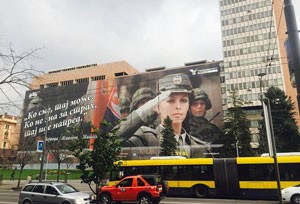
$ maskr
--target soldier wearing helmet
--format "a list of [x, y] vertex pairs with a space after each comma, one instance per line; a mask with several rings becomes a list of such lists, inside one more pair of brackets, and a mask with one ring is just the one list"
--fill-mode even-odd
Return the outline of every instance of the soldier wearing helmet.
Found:
[[[187, 115], [189, 108], [189, 99], [192, 92], [192, 87], [188, 75], [182, 73], [178, 73], [165, 76], [158, 80], [157, 90], [160, 95], [145, 104], [135, 111], [141, 120], [154, 111], [158, 113], [161, 123], [156, 129], [143, 126], [141, 127], [129, 137], [128, 135], [121, 134], [120, 140], [123, 147], [130, 147], [130, 152], [133, 147], [150, 147], [148, 148], [141, 148], [153, 155], [158, 155], [160, 151], [160, 144], [163, 139], [161, 133], [164, 128], [162, 124], [167, 116], [171, 118], [176, 140], [178, 145], [177, 151], [177, 155], [181, 155], [189, 157], [203, 157], [205, 152], [210, 148], [207, 143], [187, 133], [182, 126], [183, 122]], [[135, 117], [134, 121], [137, 121]]]
[[143, 88], [138, 89], [134, 94], [132, 98], [132, 100], [130, 106], [130, 112], [131, 112], [137, 109], [150, 100], [156, 97], [155, 93], [151, 90], [153, 89], [143, 87]]
[[129, 115], [130, 107], [130, 101], [128, 97], [123, 97], [119, 98], [119, 103], [121, 118], [122, 119], [128, 116]]
[[205, 116], [206, 115], [206, 111], [212, 108], [212, 105], [210, 100], [208, 96], [203, 90], [199, 88], [195, 88], [193, 91], [193, 98], [192, 96], [190, 111], [191, 109], [191, 116], [189, 122], [189, 133], [194, 136], [200, 139], [211, 143], [215, 143], [219, 138], [220, 132], [217, 126], [213, 124], [209, 121], [207, 119]]

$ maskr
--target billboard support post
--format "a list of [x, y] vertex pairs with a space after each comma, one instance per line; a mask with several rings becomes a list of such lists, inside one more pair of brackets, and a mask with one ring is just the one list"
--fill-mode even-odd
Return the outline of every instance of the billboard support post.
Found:
[[[45, 117], [46, 119], [45, 134], [43, 138], [44, 143], [43, 144], [42, 154], [40, 162], [40, 166], [39, 181], [40, 182], [44, 179], [42, 179], [43, 177], [42, 176], [43, 172], [44, 160], [46, 148], [47, 134], [48, 130], [49, 114], [49, 106], [48, 104], [46, 111]], [[45, 109], [45, 105], [44, 107], [41, 103], [34, 103], [34, 105], [39, 105]]]

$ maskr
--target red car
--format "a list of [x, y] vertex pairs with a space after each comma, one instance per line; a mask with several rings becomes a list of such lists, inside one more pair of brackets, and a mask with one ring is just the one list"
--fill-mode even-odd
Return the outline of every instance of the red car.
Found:
[[129, 176], [124, 178], [114, 186], [105, 186], [101, 188], [100, 192], [100, 200], [102, 204], [109, 204], [113, 201], [117, 201], [118, 204], [122, 201], [139, 201], [140, 204], [158, 204], [163, 197], [165, 197], [167, 190], [167, 184], [162, 182], [160, 176], [154, 175], [139, 175], [135, 176]]

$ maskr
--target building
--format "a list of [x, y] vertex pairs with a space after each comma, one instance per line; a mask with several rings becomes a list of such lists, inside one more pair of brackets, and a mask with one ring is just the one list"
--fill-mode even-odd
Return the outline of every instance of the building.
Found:
[[299, 112], [297, 102], [297, 95], [296, 90], [291, 84], [284, 43], [287, 37], [286, 30], [283, 1], [263, 0], [220, 0], [220, 9], [224, 62], [224, 68], [222, 71], [222, 101], [225, 112], [230, 105], [230, 97], [232, 91], [237, 90], [240, 98], [244, 101], [244, 108], [248, 113], [251, 124], [253, 135], [253, 147], [258, 146], [258, 122], [261, 118], [261, 93], [266, 91], [268, 87], [275, 86], [284, 91], [295, 102], [296, 122], [300, 124]]
[[85, 83], [89, 83], [90, 81], [94, 81], [115, 78], [120, 76], [137, 74], [139, 71], [124, 61], [115, 62], [103, 64], [91, 64], [80, 66], [66, 68], [53, 70], [45, 74], [38, 75], [32, 79], [31, 88], [35, 90], [40, 89], [60, 86], [64, 86], [74, 84]]
[[16, 153], [16, 152], [18, 148], [20, 133], [20, 129], [18, 125], [17, 124], [17, 117], [5, 114], [0, 116], [0, 160], [2, 164], [4, 164], [15, 159]]

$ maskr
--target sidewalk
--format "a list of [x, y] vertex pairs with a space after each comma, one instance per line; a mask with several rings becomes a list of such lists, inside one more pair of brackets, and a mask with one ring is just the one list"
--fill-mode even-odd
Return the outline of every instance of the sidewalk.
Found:
[[[91, 194], [91, 191], [88, 185], [89, 184], [81, 183], [81, 180], [68, 180], [68, 182], [67, 183], [73, 186], [80, 191], [86, 192], [90, 192]], [[11, 181], [9, 180], [3, 180], [3, 184], [0, 185], [0, 191], [3, 190], [13, 190], [13, 188], [16, 188], [18, 183], [18, 180]], [[29, 182], [26, 180], [21, 180], [20, 185], [21, 188]], [[31, 182], [38, 182], [38, 180], [34, 180]], [[63, 180], [59, 181], [62, 182], [63, 182]], [[55, 181], [51, 180], [54, 182], [57, 182]], [[52, 181], [48, 181], [46, 182], [50, 182]], [[94, 187], [93, 185], [93, 189], [95, 189]]]

